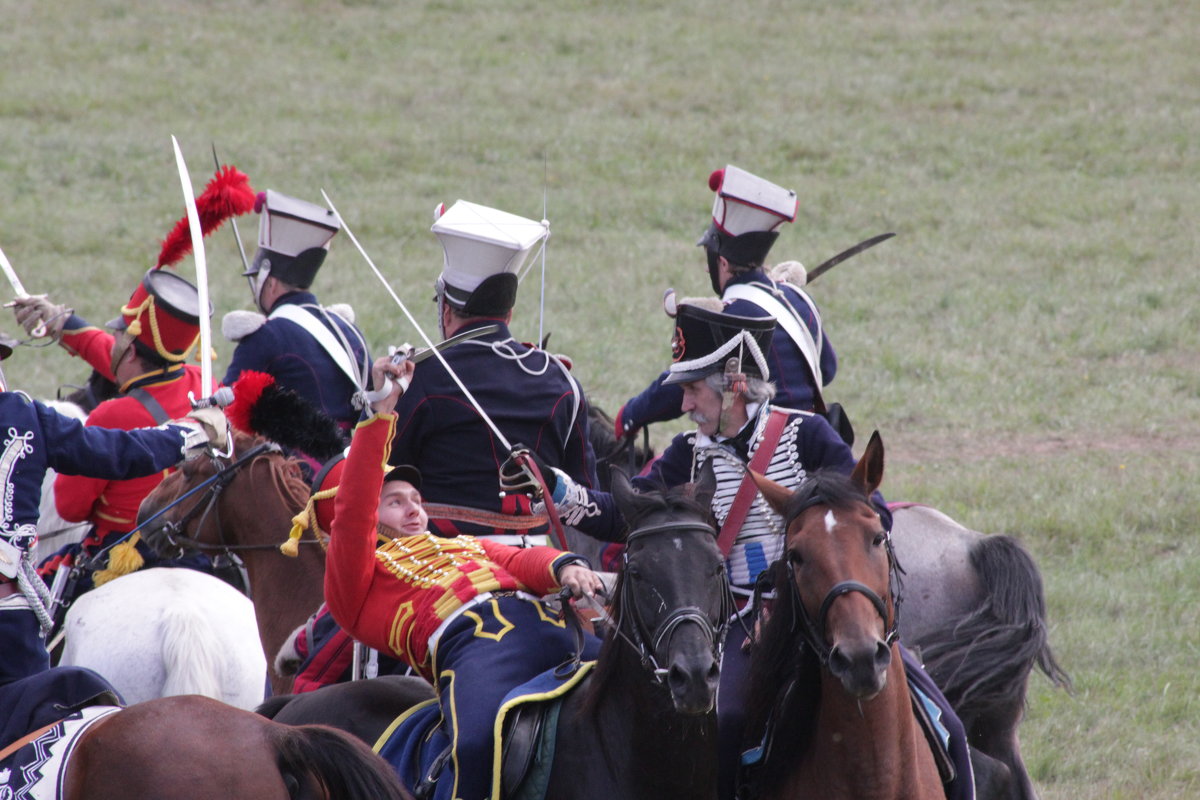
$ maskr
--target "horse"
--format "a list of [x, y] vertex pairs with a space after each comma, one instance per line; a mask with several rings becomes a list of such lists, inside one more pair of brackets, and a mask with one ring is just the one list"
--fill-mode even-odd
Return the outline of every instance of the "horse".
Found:
[[[968, 529], [933, 507], [898, 503], [893, 509], [892, 543], [899, 561], [905, 568], [905, 601], [899, 629], [902, 642], [925, 658], [928, 673], [934, 678], [964, 724], [971, 746], [1004, 764], [1012, 774], [1010, 800], [1036, 800], [1036, 793], [1020, 753], [1018, 729], [1025, 712], [1028, 679], [1036, 668], [1057, 687], [1071, 690], [1070, 677], [1058, 663], [1050, 646], [1042, 580], [1034, 559], [1013, 536], [985, 534]], [[613, 437], [595, 435], [597, 429], [607, 433], [609, 427], [593, 426], [592, 441], [598, 459], [612, 459], [621, 443]]]
[[8, 768], [7, 790], [26, 797], [24, 783], [48, 773], [59, 757], [58, 789], [47, 787], [48, 795], [68, 800], [148, 800], [165, 797], [186, 797], [192, 800], [298, 800], [302, 798], [399, 800], [410, 797], [389, 765], [359, 741], [343, 732], [320, 726], [289, 727], [205, 697], [187, 695], [150, 700], [130, 707], [90, 708], [72, 715], [78, 732], [81, 712], [91, 723], [69, 739], [64, 734], [67, 722], [60, 722], [32, 734], [13, 750], [17, 766], [28, 763], [29, 769]]
[[[143, 501], [139, 514], [139, 524], [152, 520], [142, 532], [143, 539], [161, 553], [168, 549], [223, 555], [244, 565], [264, 653], [277, 653], [287, 636], [323, 602], [324, 553], [314, 539], [301, 539], [297, 557], [291, 559], [279, 552], [279, 544], [286, 538], [292, 517], [304, 508], [310, 493], [298, 461], [285, 455], [278, 446], [261, 438], [234, 431], [232, 455], [189, 460], [160, 483]], [[269, 670], [273, 692], [283, 694], [290, 688], [290, 678]]]
[[876, 434], [850, 478], [821, 471], [809, 476], [795, 493], [758, 475], [754, 476], [761, 493], [786, 520], [785, 564], [780, 561], [776, 602], [753, 652], [747, 707], [753, 730], [764, 730], [761, 764], [752, 785], [761, 799], [812, 797], [852, 800], [942, 800], [945, 796], [937, 763], [916, 718], [899, 649], [897, 606], [892, 590], [897, 567], [888, 535], [868, 499], [882, 477], [882, 446]]
[[149, 568], [120, 577], [82, 595], [70, 608], [64, 622], [65, 641], [59, 665], [87, 667], [102, 675], [129, 705], [169, 695], [198, 694], [250, 711], [262, 702], [265, 690], [266, 664], [251, 601], [219, 578], [189, 569]]
[[[608, 796], [626, 798], [716, 798], [716, 734], [715, 695], [719, 675], [720, 651], [733, 603], [708, 510], [712, 486], [701, 482], [691, 498], [684, 491], [635, 493], [623, 473], [613, 475], [613, 493], [630, 527], [622, 566], [613, 589], [608, 616], [611, 630], [589, 675], [563, 700], [553, 738], [553, 761], [543, 796], [559, 798]], [[387, 688], [379, 687], [380, 678], [327, 687], [296, 696], [282, 705], [273, 698], [263, 710], [276, 720], [293, 724], [317, 722], [353, 728], [381, 702], [398, 712], [432, 691], [413, 684], [414, 679], [389, 677]], [[372, 743], [383, 733], [383, 719], [356, 728], [357, 735]]]
[[1028, 681], [1035, 668], [1055, 686], [1071, 692], [1071, 678], [1058, 663], [1050, 646], [1043, 585], [1036, 563], [1018, 540], [1010, 536], [971, 531], [936, 509], [925, 506], [907, 506], [893, 510], [892, 546], [903, 567], [904, 606], [899, 628], [902, 643], [918, 651], [928, 671], [963, 722], [971, 747], [1005, 764], [1011, 776], [1010, 800], [1036, 800], [1037, 795], [1021, 755], [1017, 731], [1025, 713]]

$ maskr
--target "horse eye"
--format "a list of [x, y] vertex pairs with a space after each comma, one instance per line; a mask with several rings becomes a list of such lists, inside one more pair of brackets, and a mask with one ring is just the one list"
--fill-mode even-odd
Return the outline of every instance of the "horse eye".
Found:
[[875, 546], [879, 546], [884, 544], [887, 538], [886, 532], [880, 532], [874, 537], [873, 544]]
[[795, 566], [799, 566], [803, 564], [803, 558], [799, 552], [792, 550], [787, 552], [787, 559], [790, 565]]
[[723, 563], [718, 563], [715, 567], [712, 573], [714, 576], [719, 577], [724, 575], [726, 571], [725, 564]]

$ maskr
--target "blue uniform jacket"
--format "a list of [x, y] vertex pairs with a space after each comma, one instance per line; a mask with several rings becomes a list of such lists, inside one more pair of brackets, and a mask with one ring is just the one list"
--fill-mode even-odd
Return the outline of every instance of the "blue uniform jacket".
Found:
[[[582, 390], [556, 358], [514, 340], [505, 324], [495, 332], [453, 346], [442, 352], [447, 362], [511, 444], [524, 444], [537, 453], [549, 467], [558, 467], [583, 487], [596, 486], [595, 457], [587, 436], [588, 406]], [[528, 499], [522, 495], [500, 498], [499, 467], [510, 455], [437, 358], [432, 357], [417, 365], [411, 385], [397, 404], [398, 424], [389, 462], [415, 465], [422, 474], [421, 494], [426, 503], [451, 505], [506, 514], [529, 514]], [[456, 530], [482, 536], [497, 531], [458, 522]], [[431, 530], [444, 534], [452, 532], [431, 512]], [[477, 320], [464, 327], [464, 331], [490, 324], [495, 320]], [[620, 533], [619, 525], [597, 537], [613, 539]]]
[[[855, 464], [851, 450], [822, 416], [813, 415], [797, 428], [797, 441], [783, 444], [793, 452], [798, 465], [805, 473], [821, 469], [831, 469], [850, 474]], [[635, 489], [642, 490], [682, 485], [694, 481], [693, 470], [697, 432], [687, 431], [676, 435], [646, 475], [634, 477], [632, 483]], [[892, 516], [881, 493], [876, 492], [872, 499], [885, 527], [891, 530]], [[750, 461], [747, 452], [743, 449], [733, 448], [743, 462]], [[784, 480], [778, 480], [793, 489], [797, 487]]]
[[[358, 420], [361, 413], [352, 406], [351, 399], [358, 388], [310, 333], [289, 319], [269, 319], [259, 328], [239, 341], [222, 383], [231, 386], [245, 369], [272, 374], [280, 387], [291, 389], [325, 414], [335, 419], [345, 428], [351, 428]], [[332, 331], [330, 321], [337, 326], [352, 348], [354, 363], [365, 366], [369, 378], [370, 361], [362, 334], [356, 326], [332, 312], [324, 316], [309, 311]], [[277, 301], [272, 310], [286, 304], [300, 305], [317, 304], [316, 297], [309, 291], [287, 293]]]
[[13, 534], [19, 526], [35, 525], [38, 520], [42, 481], [47, 467], [69, 475], [85, 475], [112, 480], [123, 480], [153, 474], [173, 466], [181, 460], [185, 436], [182, 428], [173, 426], [127, 431], [85, 426], [17, 392], [2, 392], [0, 396], [0, 487], [4, 491], [0, 503], [0, 535]]
[[[803, 354], [782, 326], [777, 326], [766, 356], [771, 380], [777, 391], [773, 403], [780, 406], [810, 411], [814, 409], [813, 377]], [[677, 385], [662, 385], [669, 372], [664, 371], [647, 389], [627, 402], [620, 410], [616, 419], [619, 432], [623, 433], [657, 422], [672, 420], [681, 416], [682, 388]], [[824, 331], [819, 329], [808, 304], [789, 285], [777, 284], [815, 337], [821, 335], [821, 367], [824, 384], [829, 384], [837, 373], [837, 356]], [[750, 301], [738, 299], [731, 302], [724, 309], [725, 313], [758, 318], [770, 316], [764, 309]], [[761, 269], [732, 277], [726, 287], [754, 282], [773, 283]]]

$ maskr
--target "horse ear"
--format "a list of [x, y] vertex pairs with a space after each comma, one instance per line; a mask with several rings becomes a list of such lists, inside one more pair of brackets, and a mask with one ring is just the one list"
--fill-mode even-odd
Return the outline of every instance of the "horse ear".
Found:
[[869, 496], [875, 492], [882, 482], [884, 467], [884, 446], [878, 430], [874, 430], [872, 435], [862, 455], [851, 474], [851, 479]]
[[706, 508], [711, 508], [713, 497], [717, 488], [715, 474], [711, 459], [705, 461], [697, 480], [692, 484], [692, 498]]
[[627, 511], [635, 506], [637, 493], [633, 488], [630, 480], [625, 471], [615, 465], [610, 465], [611, 492], [618, 507], [627, 518], [631, 515]]
[[772, 508], [780, 515], [784, 515], [787, 503], [793, 492], [786, 487], [769, 479], [763, 475], [753, 470], [748, 470], [749, 474], [759, 490]]

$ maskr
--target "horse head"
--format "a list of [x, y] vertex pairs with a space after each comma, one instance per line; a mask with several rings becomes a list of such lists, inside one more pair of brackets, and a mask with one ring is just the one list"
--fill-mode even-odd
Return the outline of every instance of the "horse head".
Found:
[[787, 526], [785, 550], [786, 566], [780, 602], [790, 596], [793, 624], [820, 661], [851, 695], [866, 700], [879, 694], [886, 685], [896, 634], [896, 605], [891, 589], [895, 565], [890, 538], [869, 500], [883, 476], [883, 446], [876, 432], [851, 476], [823, 471], [810, 474], [795, 492], [755, 474], [754, 479], [768, 502], [782, 515]]
[[234, 430], [233, 456], [216, 455], [190, 460], [164, 479], [143, 501], [139, 509], [138, 522], [144, 541], [161, 554], [172, 549], [201, 551], [207, 553], [270, 548], [282, 541], [287, 530], [274, 533], [275, 543], [241, 541], [246, 526], [241, 524], [247, 515], [261, 519], [270, 517], [269, 508], [278, 505], [294, 514], [302, 508], [308, 497], [308, 488], [296, 463], [284, 456], [278, 445]]
[[613, 495], [630, 527], [613, 604], [617, 635], [610, 638], [609, 647], [632, 646], [644, 667], [652, 670], [655, 680], [668, 688], [676, 711], [687, 714], [705, 714], [714, 708], [722, 647], [728, 618], [732, 615], [732, 599], [725, 574], [724, 560], [718, 548], [707, 502], [679, 491], [635, 493], [625, 473], [613, 469]]

